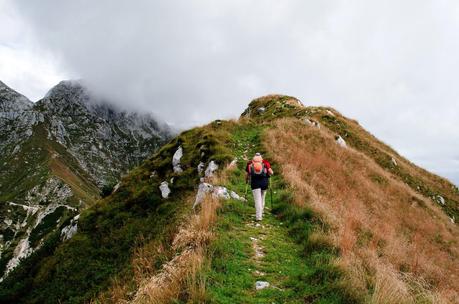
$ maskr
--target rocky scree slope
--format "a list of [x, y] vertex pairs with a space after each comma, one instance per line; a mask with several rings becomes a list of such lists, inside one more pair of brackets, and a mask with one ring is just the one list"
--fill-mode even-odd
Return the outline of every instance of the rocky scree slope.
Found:
[[76, 229], [76, 218], [82, 208], [91, 204], [99, 198], [100, 188], [108, 184], [114, 184], [122, 174], [152, 153], [170, 136], [170, 130], [156, 122], [151, 116], [121, 111], [93, 97], [81, 83], [73, 81], [63, 81], [49, 91], [43, 99], [35, 104], [0, 81], [0, 278], [17, 266], [20, 260], [28, 256], [43, 244], [47, 236], [52, 232], [63, 228], [70, 223], [70, 218], [74, 218], [74, 225], [65, 229], [62, 238], [68, 238]]

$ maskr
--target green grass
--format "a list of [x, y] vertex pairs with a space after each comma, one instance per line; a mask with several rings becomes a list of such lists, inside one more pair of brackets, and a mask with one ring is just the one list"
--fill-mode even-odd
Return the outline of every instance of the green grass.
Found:
[[[232, 159], [226, 144], [230, 135], [226, 131], [233, 124], [225, 122], [221, 125], [211, 125], [201, 128], [196, 128], [181, 134], [155, 154], [122, 178], [121, 184], [117, 191], [93, 204], [82, 212], [78, 224], [78, 233], [71, 239], [59, 244], [59, 230], [68, 223], [61, 223], [56, 232], [51, 235], [43, 247], [15, 268], [0, 286], [0, 302], [17, 303], [85, 303], [110, 287], [114, 279], [124, 280], [135, 291], [136, 286], [132, 284], [133, 272], [131, 260], [136, 248], [151, 241], [157, 241], [167, 247], [171, 245], [172, 235], [176, 232], [183, 217], [191, 211], [191, 206], [186, 203], [187, 196], [194, 192], [199, 182], [199, 176], [196, 169], [199, 162], [208, 163], [211, 159], [221, 164]], [[172, 172], [172, 156], [180, 144], [183, 148], [184, 155], [181, 161], [183, 173], [179, 174]], [[158, 187], [163, 180], [169, 181], [173, 176], [175, 181], [170, 186], [172, 192], [168, 200], [162, 199]], [[55, 220], [54, 214], [43, 222], [41, 233], [47, 233]], [[40, 235], [34, 235], [33, 240], [39, 239]]]
[[[341, 286], [341, 271], [331, 264], [337, 256], [337, 251], [328, 244], [310, 240], [310, 233], [325, 226], [310, 210], [294, 207], [290, 191], [280, 177], [273, 178], [274, 191], [272, 199], [272, 212], [266, 211], [262, 224], [265, 228], [257, 227], [253, 223], [255, 210], [250, 190], [247, 203], [232, 200], [225, 203], [220, 211], [215, 240], [211, 245], [211, 261], [207, 276], [208, 302], [213, 303], [351, 303], [355, 302]], [[260, 144], [263, 127], [247, 124], [233, 129], [233, 151], [240, 159], [245, 152], [250, 156], [256, 151], [263, 152]], [[230, 177], [227, 187], [240, 193], [244, 193], [244, 171], [245, 163], [240, 161], [238, 167]], [[251, 237], [256, 238], [266, 254], [262, 259], [255, 260]], [[254, 290], [256, 280], [269, 281], [271, 287], [258, 291]], [[271, 198], [268, 193], [266, 204], [270, 207]]]

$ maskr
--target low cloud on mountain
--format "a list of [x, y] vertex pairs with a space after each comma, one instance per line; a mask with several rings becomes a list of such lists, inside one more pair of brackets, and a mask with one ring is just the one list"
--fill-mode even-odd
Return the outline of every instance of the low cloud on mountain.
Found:
[[96, 91], [123, 106], [154, 112], [176, 126], [183, 127], [204, 123], [212, 119], [237, 116], [252, 98], [270, 93], [282, 93], [296, 96], [306, 104], [333, 106], [346, 115], [358, 119], [361, 124], [415, 162], [449, 178], [459, 184], [459, 169], [456, 161], [459, 148], [459, 131], [457, 127], [459, 87], [453, 82], [459, 77], [459, 18], [459, 4], [453, 1], [356, 1], [351, 3], [337, 0], [313, 2], [295, 1], [107, 1], [18, 1], [6, 1], [33, 37], [31, 45], [51, 53], [59, 60], [59, 68], [66, 75], [85, 79]]

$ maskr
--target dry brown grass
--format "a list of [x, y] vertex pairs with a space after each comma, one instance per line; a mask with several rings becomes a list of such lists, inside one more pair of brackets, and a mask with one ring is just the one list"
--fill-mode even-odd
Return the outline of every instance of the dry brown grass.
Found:
[[369, 303], [412, 303], [417, 302], [456, 303], [459, 296], [459, 285], [456, 281], [459, 277], [459, 230], [439, 208], [428, 199], [421, 196], [377, 165], [373, 160], [350, 148], [344, 150], [334, 142], [333, 134], [326, 131], [299, 125], [296, 119], [284, 119], [277, 121], [275, 127], [267, 131], [264, 142], [267, 150], [274, 160], [280, 164], [283, 176], [294, 191], [296, 204], [301, 205], [307, 204], [322, 215], [333, 227], [330, 237], [341, 252], [341, 257], [338, 263], [347, 271], [349, 284], [359, 294], [364, 295]]
[[205, 261], [207, 245], [213, 237], [212, 228], [216, 221], [217, 217], [217, 210], [220, 205], [218, 200], [209, 195], [202, 203], [202, 207], [199, 213], [194, 215], [182, 226], [172, 242], [172, 249], [176, 254], [174, 258], [165, 264], [159, 272], [152, 276], [145, 278], [140, 284], [135, 296], [130, 303], [170, 303], [171, 300], [184, 296], [194, 302], [202, 302], [205, 297], [205, 278], [200, 274]]
[[[75, 174], [74, 170], [70, 169], [63, 161], [60, 157], [52, 157], [49, 161], [49, 165], [52, 172], [70, 186], [72, 190], [78, 198], [80, 198], [84, 201], [86, 205], [90, 205], [94, 203], [98, 198], [99, 191], [98, 188], [81, 176]], [[53, 151], [48, 152], [53, 155], [57, 155], [57, 153]]]
[[[202, 203], [201, 209], [196, 213], [185, 219], [167, 244], [158, 240], [146, 241], [141, 239], [135, 249], [131, 263], [133, 272], [132, 277], [127, 280], [118, 278], [114, 279], [109, 290], [100, 294], [91, 303], [168, 303], [173, 299], [180, 297], [185, 297], [196, 302], [202, 302], [205, 296], [205, 289], [206, 283], [204, 277], [200, 274], [205, 262], [207, 245], [213, 237], [212, 228], [217, 219], [217, 210], [221, 204], [209, 194]], [[190, 208], [195, 196], [189, 196], [186, 200]], [[158, 269], [158, 264], [163, 265]]]
[[350, 128], [355, 135], [371, 143], [372, 146], [385, 153], [394, 157], [399, 165], [407, 174], [420, 181], [429, 188], [439, 192], [456, 201], [459, 201], [459, 193], [452, 188], [453, 184], [446, 179], [430, 172], [414, 164], [399, 154], [389, 146], [381, 141], [361, 127], [357, 121], [345, 117], [335, 110], [333, 110], [339, 119], [342, 119]]

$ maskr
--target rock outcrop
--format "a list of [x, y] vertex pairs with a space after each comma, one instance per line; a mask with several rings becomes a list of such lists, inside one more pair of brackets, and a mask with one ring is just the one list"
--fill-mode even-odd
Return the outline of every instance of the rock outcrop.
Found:
[[[25, 258], [42, 246], [46, 237], [55, 231], [62, 230], [62, 240], [70, 239], [77, 230], [77, 221], [74, 217], [78, 214], [80, 209], [94, 202], [99, 196], [100, 188], [105, 185], [114, 183], [125, 172], [153, 153], [162, 143], [170, 137], [170, 129], [156, 121], [151, 115], [124, 111], [95, 96], [79, 81], [62, 81], [48, 92], [44, 98], [35, 104], [0, 81], [0, 277], [18, 265], [20, 259]], [[70, 224], [65, 227], [66, 219], [71, 220]]]

